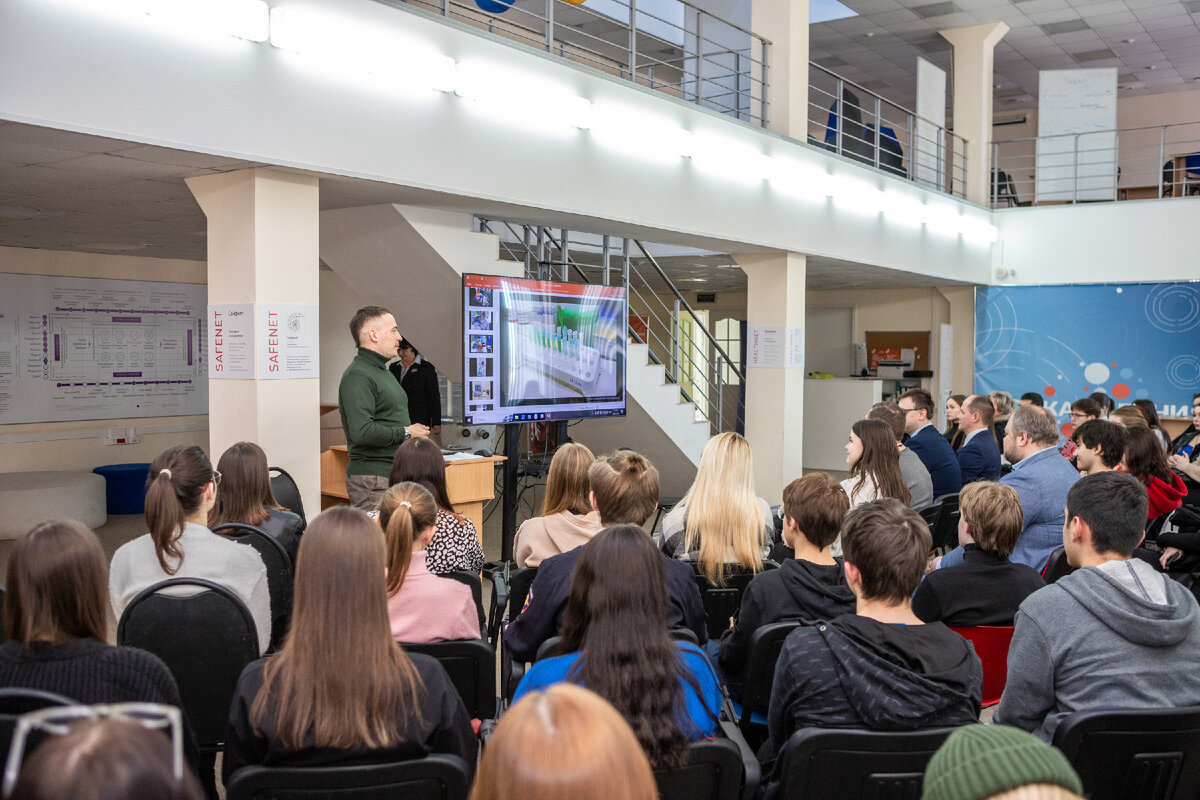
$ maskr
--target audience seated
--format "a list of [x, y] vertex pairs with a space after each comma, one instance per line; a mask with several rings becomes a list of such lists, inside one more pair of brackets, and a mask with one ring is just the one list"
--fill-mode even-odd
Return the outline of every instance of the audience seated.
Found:
[[888, 425], [896, 441], [901, 475], [910, 495], [909, 506], [919, 511], [932, 505], [934, 497], [931, 477], [923, 462], [914, 452], [902, 443], [905, 432], [904, 427], [906, 414], [897, 404], [890, 402], [882, 402], [874, 405], [866, 414], [866, 419], [879, 420]]
[[[853, 422], [845, 449], [847, 464], [850, 468], [850, 477], [840, 483], [849, 498], [851, 507], [880, 498], [891, 497], [909, 505], [910, 496], [899, 466], [899, 457], [891, 427], [882, 420], [864, 419]], [[835, 547], [835, 554], [840, 555], [840, 548]]]
[[[1013, 470], [999, 481], [1015, 489], [1020, 499], [1025, 526], [1010, 559], [1042, 572], [1052, 553], [1062, 542], [1063, 510], [1068, 489], [1080, 478], [1078, 472], [1057, 452], [1058, 430], [1053, 419], [1040, 408], [1031, 405], [1017, 408], [1010, 419], [1004, 441], [1004, 455], [1013, 466]], [[962, 548], [956, 548], [939, 560], [939, 567], [947, 567], [962, 563]]]
[[222, 455], [216, 467], [222, 478], [224, 488], [218, 494], [207, 519], [208, 527], [215, 529], [222, 523], [241, 523], [256, 526], [276, 540], [286, 551], [294, 563], [305, 524], [305, 520], [278, 503], [271, 488], [268, 460], [264, 451], [255, 443], [242, 441], [230, 446]]
[[682, 561], [695, 563], [698, 571], [715, 584], [722, 584], [728, 567], [735, 565], [756, 572], [761, 569], [763, 557], [769, 553], [774, 539], [773, 519], [766, 501], [755, 496], [751, 448], [743, 436], [732, 432], [725, 432], [711, 438], [705, 445], [694, 483], [663, 521], [662, 548], [667, 555]]
[[1153, 520], [1178, 508], [1188, 490], [1181, 477], [1170, 469], [1164, 453], [1155, 435], [1147, 428], [1126, 428], [1128, 437], [1122, 461], [1123, 471], [1139, 480], [1145, 488], [1148, 496], [1147, 520]]
[[1019, 398], [1019, 404], [1023, 406], [1028, 405], [1033, 405], [1039, 407], [1044, 407], [1045, 403], [1044, 399], [1041, 394], [1034, 392], [1026, 392]]
[[847, 582], [857, 598], [857, 611], [793, 631], [783, 645], [775, 675], [768, 717], [770, 741], [766, 755], [773, 757], [795, 730], [806, 727], [905, 730], [976, 723], [981, 707], [982, 667], [969, 643], [941, 623], [924, 623], [911, 612], [911, 597], [920, 581], [931, 544], [930, 528], [918, 514], [894, 499], [883, 499], [850, 509], [841, 528]]
[[1181, 475], [1190, 492], [1183, 502], [1187, 504], [1196, 505], [1200, 504], [1200, 393], [1196, 393], [1192, 401], [1192, 417], [1190, 426], [1170, 443], [1168, 465]]
[[1139, 428], [1148, 430], [1149, 426], [1143, 413], [1133, 405], [1123, 406], [1112, 411], [1108, 416], [1108, 420], [1125, 428], [1130, 429]]
[[792, 481], [783, 491], [783, 538], [795, 555], [780, 562], [779, 569], [765, 571], [754, 578], [743, 593], [736, 621], [720, 639], [719, 666], [732, 691], [736, 688], [748, 653], [749, 641], [758, 628], [775, 622], [797, 620], [807, 623], [834, 618], [855, 609], [855, 597], [846, 582], [842, 567], [830, 553], [830, 546], [837, 538], [843, 519], [849, 508], [848, 498], [838, 484], [822, 473], [814, 473]]
[[[1070, 407], [1070, 423], [1073, 429], [1089, 421], [1101, 418], [1102, 410], [1100, 406], [1089, 398], [1082, 398], [1073, 402]], [[1069, 438], [1061, 447], [1061, 454], [1066, 458], [1074, 462], [1075, 456], [1075, 443]]]
[[1099, 411], [1097, 418], [1106, 419], [1116, 407], [1115, 402], [1110, 395], [1103, 391], [1097, 391], [1089, 395], [1088, 399], [1095, 403]]
[[922, 800], [1081, 800], [1082, 784], [1078, 775], [1060, 751], [1015, 728], [999, 725], [968, 725], [952, 733], [929, 761], [924, 778]]
[[657, 800], [659, 794], [650, 765], [630, 726], [609, 703], [587, 689], [560, 683], [538, 692], [531, 692], [501, 718], [482, 757], [470, 800]]
[[1008, 680], [994, 721], [1020, 728], [1049, 743], [1063, 716], [1085, 709], [1174, 707], [1200, 704], [1200, 675], [1194, 667], [1200, 660], [1200, 609], [1189, 591], [1131, 555], [1143, 535], [1148, 504], [1146, 492], [1135, 478], [1114, 471], [1082, 478], [1067, 494], [1063, 543], [1068, 561], [1077, 570], [1032, 595], [1020, 606], [1009, 654]]
[[897, 403], [905, 413], [905, 431], [907, 435], [904, 444], [916, 453], [930, 473], [935, 500], [943, 495], [957, 493], [961, 488], [961, 475], [953, 448], [933, 426], [931, 420], [934, 410], [932, 398], [928, 391], [918, 388], [903, 392]]
[[[593, 507], [599, 514], [602, 527], [620, 524], [644, 525], [657, 507], [659, 488], [659, 473], [648, 460], [633, 451], [622, 450], [600, 458], [589, 468], [588, 479]], [[521, 661], [531, 661], [542, 643], [558, 633], [563, 623], [573, 572], [583, 548], [577, 548], [543, 561], [531, 586], [525, 608], [504, 632], [504, 643], [514, 658]], [[662, 558], [666, 572], [667, 596], [666, 618], [668, 627], [687, 627], [696, 634], [701, 645], [707, 641], [706, 617], [693, 572], [689, 565], [668, 557], [664, 554]]]
[[455, 511], [449, 499], [446, 487], [445, 463], [440, 447], [428, 438], [420, 436], [410, 438], [397, 447], [388, 481], [389, 486], [408, 481], [419, 483], [431, 492], [438, 506], [437, 531], [426, 550], [426, 564], [429, 571], [438, 575], [457, 571], [478, 572], [482, 567], [484, 560], [483, 548], [473, 521]]
[[231, 590], [245, 603], [255, 622], [261, 652], [265, 651], [270, 641], [272, 616], [266, 570], [261, 558], [253, 548], [218, 536], [206, 527], [221, 478], [200, 447], [179, 445], [165, 451], [151, 464], [145, 504], [145, 516], [150, 532], [122, 546], [113, 556], [109, 580], [110, 601], [115, 618], [119, 620], [126, 606], [141, 591], [159, 582], [176, 577], [200, 578], [213, 581]]
[[568, 551], [586, 543], [600, 530], [599, 515], [591, 507], [586, 473], [595, 459], [591, 450], [584, 445], [576, 443], [568, 443], [559, 447], [551, 460], [541, 515], [524, 521], [517, 530], [514, 545], [514, 558], [519, 566], [537, 566], [545, 559]]
[[161, 733], [134, 722], [110, 718], [99, 721], [76, 722], [66, 733], [48, 739], [24, 762], [9, 800], [112, 800], [116, 798], [136, 798], [140, 800], [202, 800], [204, 793], [196, 778], [185, 763], [181, 775], [176, 777], [171, 741]]
[[1160, 420], [1158, 416], [1156, 406], [1152, 400], [1145, 398], [1140, 398], [1132, 401], [1132, 405], [1138, 409], [1143, 416], [1149, 427], [1160, 441], [1165, 451], [1169, 450], [1171, 440], [1168, 434], [1162, 429]]
[[1013, 564], [1009, 559], [1024, 526], [1020, 502], [1015, 490], [1002, 484], [988, 481], [972, 483], [964, 487], [959, 497], [959, 542], [963, 549], [964, 563], [928, 574], [913, 597], [912, 611], [925, 622], [940, 621], [953, 627], [990, 626], [1011, 626], [1018, 608], [1028, 595], [1046, 585], [1040, 575], [1025, 564]]
[[957, 449], [957, 458], [963, 486], [976, 481], [994, 481], [1001, 477], [1001, 463], [1000, 452], [993, 434], [993, 418], [994, 408], [989, 398], [978, 395], [971, 395], [964, 402], [959, 421], [960, 430], [964, 436], [962, 445]]
[[273, 657], [252, 662], [241, 674], [231, 707], [223, 761], [224, 784], [243, 766], [309, 766], [388, 762], [419, 758], [431, 752], [460, 756], [473, 772], [478, 747], [464, 705], [441, 665], [433, 657], [405, 653], [391, 636], [386, 605], [385, 546], [376, 524], [358, 509], [336, 506], [313, 520], [302, 541], [297, 566], [292, 627], [282, 649]]
[[127, 702], [147, 702], [181, 706], [175, 679], [158, 657], [140, 649], [110, 646], [106, 604], [107, 564], [97, 537], [79, 522], [68, 520], [42, 523], [14, 541], [7, 560], [4, 620], [8, 639], [0, 647], [0, 687], [30, 688], [53, 692], [84, 704]]
[[1006, 432], [1007, 424], [1016, 405], [1011, 394], [1005, 391], [996, 391], [989, 392], [988, 397], [993, 406], [994, 412], [992, 425], [997, 441], [1002, 441]]
[[959, 428], [959, 419], [961, 415], [962, 405], [968, 396], [960, 394], [954, 394], [947, 399], [946, 406], [947, 427], [943, 432], [943, 436], [956, 452], [962, 443], [963, 437]]
[[1085, 422], [1075, 428], [1071, 436], [1075, 449], [1075, 461], [1079, 471], [1085, 474], [1095, 474], [1116, 469], [1120, 466], [1123, 457], [1128, 436], [1123, 427], [1107, 420], [1092, 419]]
[[716, 673], [703, 651], [691, 643], [673, 641], [665, 624], [666, 587], [663, 560], [640, 526], [626, 524], [607, 527], [582, 549], [573, 574], [559, 655], [536, 662], [529, 668], [513, 696], [517, 703], [527, 693], [564, 680], [582, 684], [608, 701], [628, 720], [654, 768], [679, 766], [684, 759], [687, 741], [714, 735], [722, 697]]
[[405, 481], [388, 488], [380, 502], [380, 524], [384, 527], [387, 552], [387, 608], [392, 635], [398, 642], [423, 643], [445, 640], [479, 638], [481, 633], [477, 608], [470, 588], [463, 583], [432, 574], [425, 565], [428, 543], [435, 535], [438, 509], [430, 492], [419, 484]]

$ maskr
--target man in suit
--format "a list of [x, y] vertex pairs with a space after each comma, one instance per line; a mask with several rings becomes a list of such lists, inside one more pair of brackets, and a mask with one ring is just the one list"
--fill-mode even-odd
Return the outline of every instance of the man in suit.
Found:
[[897, 403], [905, 413], [905, 430], [908, 435], [903, 444], [917, 455], [930, 473], [935, 500], [943, 495], [957, 493], [962, 487], [962, 478], [955, 452], [939, 431], [931, 423], [934, 407], [931, 395], [925, 389], [915, 388], [903, 393]]
[[427, 426], [434, 435], [440, 434], [442, 410], [440, 390], [434, 365], [424, 360], [407, 339], [400, 341], [398, 350], [399, 360], [391, 363], [389, 368], [407, 395], [409, 415], [412, 421]]
[[987, 396], [971, 395], [964, 401], [958, 429], [966, 436], [957, 453], [957, 458], [963, 486], [976, 481], [997, 481], [1001, 474], [1000, 452], [992, 432], [992, 421], [995, 409]]
[[[999, 482], [1014, 487], [1020, 499], [1024, 520], [1024, 527], [1010, 560], [1016, 563], [1023, 563], [1041, 572], [1055, 549], [1063, 543], [1064, 510], [1068, 493], [1080, 476], [1067, 460], [1060, 456], [1057, 449], [1058, 431], [1055, 421], [1037, 406], [1024, 406], [1015, 410], [1009, 421], [1004, 440], [1004, 454], [1014, 469]], [[963, 552], [961, 547], [951, 551], [939, 560], [938, 567], [947, 567], [963, 563]]]

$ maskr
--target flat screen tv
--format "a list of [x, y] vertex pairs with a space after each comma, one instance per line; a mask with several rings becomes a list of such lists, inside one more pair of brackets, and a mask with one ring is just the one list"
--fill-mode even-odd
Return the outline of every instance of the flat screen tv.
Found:
[[625, 355], [628, 312], [625, 288], [467, 274], [463, 275], [464, 413], [467, 425], [512, 423], [625, 415]]

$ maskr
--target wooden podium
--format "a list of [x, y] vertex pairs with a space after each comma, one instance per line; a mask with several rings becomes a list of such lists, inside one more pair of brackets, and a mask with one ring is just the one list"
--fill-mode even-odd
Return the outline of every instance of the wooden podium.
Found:
[[[494, 497], [494, 463], [505, 460], [504, 456], [492, 456], [446, 462], [447, 493], [456, 510], [472, 521], [481, 539], [483, 531], [483, 505]], [[321, 492], [322, 510], [332, 506], [348, 504], [348, 495], [345, 485], [346, 468], [348, 463], [348, 451], [346, 445], [335, 445], [321, 453]]]

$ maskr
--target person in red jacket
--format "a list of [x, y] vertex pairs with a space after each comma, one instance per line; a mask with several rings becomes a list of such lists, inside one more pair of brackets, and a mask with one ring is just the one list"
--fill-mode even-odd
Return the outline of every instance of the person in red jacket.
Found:
[[1145, 486], [1149, 497], [1147, 520], [1154, 520], [1172, 512], [1180, 506], [1187, 490], [1180, 476], [1169, 468], [1161, 445], [1154, 433], [1147, 428], [1127, 429], [1128, 437], [1124, 453], [1122, 470], [1136, 478]]

